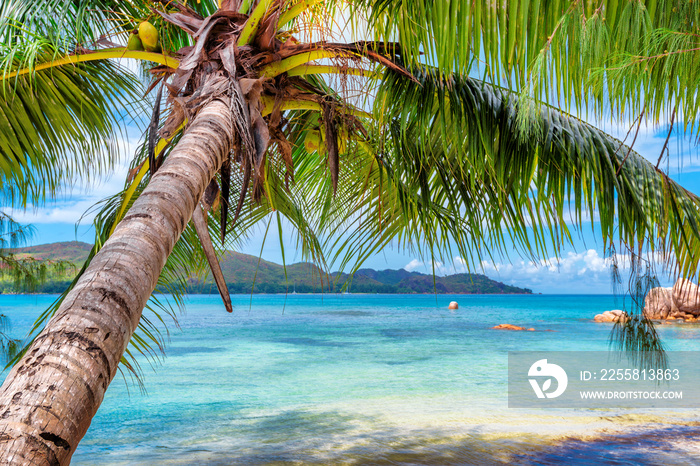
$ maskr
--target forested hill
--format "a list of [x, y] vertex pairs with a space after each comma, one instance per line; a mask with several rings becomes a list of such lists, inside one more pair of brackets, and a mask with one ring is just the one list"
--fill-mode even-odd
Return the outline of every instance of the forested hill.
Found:
[[[507, 285], [480, 274], [457, 274], [433, 279], [433, 275], [403, 270], [385, 270], [361, 269], [351, 278], [346, 274], [332, 273], [330, 278], [320, 274], [316, 267], [308, 263], [287, 264], [285, 277], [285, 268], [281, 265], [260, 259], [256, 256], [228, 251], [221, 260], [222, 269], [231, 293], [261, 293], [279, 293], [339, 292], [345, 290], [356, 293], [427, 293], [454, 294], [531, 294], [531, 290]], [[31, 256], [38, 260], [55, 261], [59, 260], [73, 262], [77, 269], [86, 260], [91, 245], [79, 242], [61, 242], [16, 249], [15, 254], [20, 257]], [[211, 279], [208, 275], [204, 278], [191, 278], [189, 286], [189, 293], [218, 293]], [[54, 293], [63, 291], [70, 281], [71, 276], [51, 277], [38, 291]], [[6, 278], [2, 283], [2, 292], [14, 292], [11, 282]]]
[[81, 266], [87, 258], [92, 245], [82, 242], [73, 241], [69, 242], [59, 242], [39, 245], [35, 246], [19, 248], [10, 250], [19, 258], [31, 257], [38, 260], [57, 261], [68, 261], [73, 263], [77, 266]]

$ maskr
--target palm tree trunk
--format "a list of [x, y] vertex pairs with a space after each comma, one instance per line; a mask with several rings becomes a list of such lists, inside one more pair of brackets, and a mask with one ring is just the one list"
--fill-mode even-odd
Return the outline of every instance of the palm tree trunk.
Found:
[[190, 218], [206, 187], [231, 149], [232, 119], [228, 104], [217, 100], [207, 105], [198, 115], [187, 132], [91, 263], [80, 280], [23, 358], [12, 370], [0, 389], [0, 464], [35, 465], [64, 465], [68, 463], [102, 401], [107, 387], [116, 374], [119, 361], [140, 319], [142, 310], [155, 287], [162, 268]]

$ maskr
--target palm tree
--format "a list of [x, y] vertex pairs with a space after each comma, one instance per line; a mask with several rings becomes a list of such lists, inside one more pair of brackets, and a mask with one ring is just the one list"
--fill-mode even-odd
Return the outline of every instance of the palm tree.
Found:
[[[363, 260], [391, 242], [439, 257], [458, 253], [471, 264], [511, 248], [528, 257], [541, 257], [572, 240], [566, 216], [576, 228], [588, 213], [599, 222], [605, 242], [673, 253], [678, 265], [688, 270], [696, 268], [700, 201], [619, 141], [533, 95], [533, 72], [543, 68], [542, 50], [550, 54], [552, 38], [573, 5], [581, 5], [587, 15], [616, 11], [624, 2], [548, 2], [513, 1], [502, 5], [460, 1], [381, 0], [328, 1], [312, 0], [128, 1], [17, 0], [3, 3], [3, 76], [8, 99], [0, 125], [0, 146], [5, 157], [60, 157], [65, 151], [78, 150], [88, 161], [113, 138], [111, 122], [120, 115], [120, 99], [142, 108], [137, 75], [113, 63], [123, 57], [142, 61], [150, 96], [155, 94], [147, 134], [124, 191], [107, 203], [94, 256], [23, 357], [7, 377], [0, 394], [1, 461], [17, 464], [67, 464], [100, 404], [173, 249], [196, 232], [220, 281], [207, 224], [221, 240], [244, 233], [261, 220], [284, 217], [297, 233], [302, 249], [321, 260], [322, 251], [334, 251], [332, 263], [343, 267]], [[344, 14], [356, 28], [368, 27], [367, 41], [326, 41], [323, 36]], [[619, 31], [625, 15], [606, 17], [609, 31]]]
[[[0, 276], [4, 277], [8, 276], [12, 281], [13, 290], [19, 290], [23, 292], [35, 292], [39, 286], [45, 283], [49, 272], [59, 277], [70, 271], [75, 271], [72, 263], [62, 260], [39, 260], [31, 256], [21, 255], [16, 254], [14, 249], [28, 242], [34, 233], [33, 225], [22, 225], [0, 210]], [[0, 313], [0, 360], [4, 364], [8, 363], [18, 356], [22, 348], [22, 341], [9, 335], [11, 324], [9, 316]]]
[[[17, 258], [9, 248], [14, 248], [24, 243], [33, 232], [31, 225], [22, 225], [6, 214], [0, 211], [0, 275], [5, 276], [9, 275], [13, 280], [14, 286], [18, 289], [33, 291], [39, 283], [45, 279], [46, 275], [47, 265], [31, 258]], [[10, 325], [10, 319], [4, 314], [0, 314], [0, 359], [6, 363], [16, 357], [22, 346], [22, 341], [9, 335]]]

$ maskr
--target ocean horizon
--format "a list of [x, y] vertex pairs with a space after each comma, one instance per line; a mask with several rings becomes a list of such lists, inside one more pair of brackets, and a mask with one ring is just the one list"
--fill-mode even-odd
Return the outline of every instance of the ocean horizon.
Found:
[[[163, 464], [167, 465], [282, 464], [583, 464], [700, 464], [700, 418], [693, 409], [516, 409], [508, 407], [508, 351], [607, 351], [612, 325], [592, 322], [594, 314], [623, 307], [622, 299], [611, 295], [435, 295], [296, 294], [280, 295], [233, 295], [234, 313], [229, 315], [217, 295], [188, 295], [186, 313], [179, 316], [179, 328], [171, 324], [164, 358], [152, 364], [140, 357], [145, 394], [126, 372], [111, 383], [103, 403], [73, 457], [73, 465]], [[38, 314], [56, 298], [50, 295], [1, 295], [0, 312], [10, 317], [13, 337], [23, 337]], [[667, 351], [695, 351], [700, 349], [700, 324], [657, 326]], [[505, 323], [536, 329], [532, 332], [495, 330], [490, 327]], [[459, 310], [448, 310], [449, 301], [458, 301]]]

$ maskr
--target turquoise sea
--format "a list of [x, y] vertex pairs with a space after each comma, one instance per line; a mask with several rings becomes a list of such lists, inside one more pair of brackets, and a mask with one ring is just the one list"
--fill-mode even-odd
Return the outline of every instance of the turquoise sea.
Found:
[[[253, 295], [234, 296], [235, 312], [227, 315], [217, 296], [191, 296], [179, 329], [172, 326], [165, 359], [153, 367], [143, 365], [146, 395], [134, 384], [118, 376], [73, 459], [73, 465], [380, 464], [521, 464], [525, 465], [576, 464], [700, 464], [700, 413], [693, 410], [545, 410], [509, 409], [507, 405], [507, 352], [517, 350], [607, 350], [611, 325], [592, 323], [593, 315], [623, 305], [612, 296], [514, 296], [352, 295]], [[14, 336], [22, 336], [37, 314], [54, 298], [50, 296], [0, 296], [0, 311], [12, 319]], [[668, 350], [700, 351], [700, 326], [663, 325], [658, 328]], [[498, 331], [489, 328], [502, 322], [536, 328], [535, 332]], [[455, 312], [446, 308], [452, 299], [461, 305]]]

